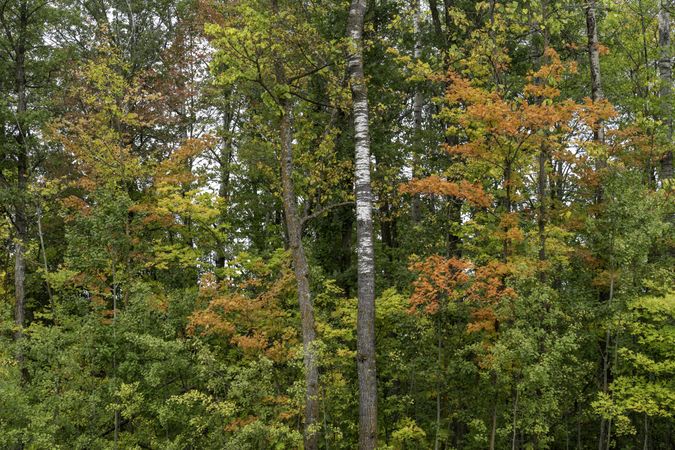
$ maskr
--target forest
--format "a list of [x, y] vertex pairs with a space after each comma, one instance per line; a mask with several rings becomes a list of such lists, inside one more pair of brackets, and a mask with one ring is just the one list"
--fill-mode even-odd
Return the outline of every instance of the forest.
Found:
[[668, 450], [675, 448], [675, 284], [674, 83], [674, 0], [0, 0], [0, 449], [269, 449], [452, 450], [619, 449]]

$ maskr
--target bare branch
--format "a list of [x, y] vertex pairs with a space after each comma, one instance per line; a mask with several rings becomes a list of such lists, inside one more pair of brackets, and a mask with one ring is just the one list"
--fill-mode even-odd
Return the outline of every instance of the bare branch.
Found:
[[341, 202], [329, 205], [316, 211], [315, 212], [304, 217], [301, 221], [301, 226], [305, 227], [304, 226], [307, 222], [320, 216], [328, 211], [339, 207], [351, 205], [352, 206], [355, 204], [354, 201], [344, 201], [346, 202]]

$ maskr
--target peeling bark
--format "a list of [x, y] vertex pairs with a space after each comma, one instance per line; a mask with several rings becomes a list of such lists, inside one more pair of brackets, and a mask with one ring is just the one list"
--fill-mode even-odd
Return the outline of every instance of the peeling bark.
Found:
[[352, 95], [352, 103], [355, 132], [355, 191], [357, 224], [358, 294], [357, 339], [357, 364], [359, 384], [359, 449], [375, 449], [377, 440], [377, 396], [375, 346], [374, 251], [373, 247], [372, 194], [370, 178], [370, 157], [369, 112], [366, 81], [364, 76], [362, 46], [362, 37], [364, 17], [366, 9], [366, 0], [352, 0], [349, 15], [347, 34], [352, 46], [347, 59]]

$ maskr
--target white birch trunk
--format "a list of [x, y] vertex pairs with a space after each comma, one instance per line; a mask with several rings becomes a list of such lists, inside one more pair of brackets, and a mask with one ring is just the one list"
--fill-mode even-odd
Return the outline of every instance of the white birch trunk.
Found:
[[355, 185], [357, 229], [358, 289], [357, 343], [357, 363], [359, 383], [359, 448], [365, 450], [375, 449], [377, 440], [377, 395], [375, 349], [374, 251], [373, 247], [372, 196], [370, 170], [369, 108], [363, 66], [362, 41], [363, 22], [366, 9], [366, 0], [352, 0], [350, 9], [347, 32], [351, 47], [347, 61], [352, 93], [355, 134]]

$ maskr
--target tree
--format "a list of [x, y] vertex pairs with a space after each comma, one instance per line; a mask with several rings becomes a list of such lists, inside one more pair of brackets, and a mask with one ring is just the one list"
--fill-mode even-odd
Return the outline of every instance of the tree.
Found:
[[661, 98], [662, 106], [662, 115], [664, 122], [665, 129], [666, 151], [661, 162], [661, 175], [664, 181], [672, 179], [673, 152], [671, 148], [673, 144], [672, 89], [673, 80], [672, 75], [672, 65], [671, 24], [670, 9], [673, 3], [666, 0], [659, 1], [658, 26], [658, 43], [660, 54], [660, 58], [658, 64], [661, 85], [659, 93]]
[[[313, 81], [323, 77], [322, 73], [331, 63], [331, 50], [300, 54], [294, 47], [304, 39], [321, 38], [311, 22], [302, 17], [302, 12], [272, 0], [270, 4], [271, 13], [244, 8], [232, 10], [231, 23], [226, 27], [212, 28], [223, 48], [221, 54], [226, 65], [223, 79], [240, 83], [254, 103], [261, 95], [264, 103], [273, 110], [262, 113], [266, 116], [260, 128], [271, 134], [278, 145], [277, 157], [281, 176], [281, 193], [287, 241], [292, 257], [297, 286], [297, 294], [303, 340], [306, 390], [305, 399], [304, 438], [306, 448], [317, 448], [319, 435], [319, 364], [317, 350], [314, 307], [309, 277], [310, 271], [303, 241], [303, 224], [312, 217], [308, 212], [303, 216], [299, 209], [294, 167], [295, 115], [297, 111], [305, 112], [297, 106], [298, 99], [310, 104], [314, 102], [301, 93]], [[330, 122], [319, 136], [312, 136], [313, 130], [298, 129], [298, 134], [303, 133], [319, 147], [330, 138]], [[313, 214], [323, 212], [321, 208]], [[305, 208], [310, 206], [306, 199]]]
[[33, 202], [30, 198], [29, 191], [45, 149], [38, 138], [40, 131], [46, 120], [46, 113], [50, 108], [48, 98], [53, 82], [51, 73], [55, 70], [56, 52], [45, 43], [45, 33], [49, 32], [57, 18], [54, 7], [44, 2], [25, 0], [8, 0], [0, 3], [0, 29], [2, 33], [0, 40], [0, 62], [4, 80], [0, 87], [8, 101], [2, 105], [2, 132], [0, 139], [3, 149], [0, 155], [0, 187], [3, 199], [3, 211], [13, 224], [15, 233], [14, 250], [15, 335], [18, 340], [26, 323], [26, 280], [31, 232], [31, 206]]
[[[672, 1], [660, 0], [399, 1], [353, 2], [269, 0], [60, 0], [52, 4], [27, 0], [0, 1], [0, 265], [0, 448], [282, 448], [487, 449], [582, 448], [663, 450], [672, 448], [673, 206], [667, 166], [671, 143]], [[24, 319], [17, 327], [16, 294], [23, 290]], [[23, 65], [24, 81], [17, 82], [17, 70]], [[23, 240], [15, 224], [23, 218]]]
[[626, 310], [618, 319], [618, 326], [627, 333], [629, 339], [617, 350], [623, 364], [612, 381], [608, 393], [602, 391], [593, 405], [600, 413], [615, 424], [616, 434], [623, 435], [635, 435], [639, 428], [644, 449], [652, 446], [650, 427], [657, 427], [659, 422], [671, 420], [675, 406], [673, 395], [675, 388], [673, 381], [672, 357], [670, 353], [673, 347], [672, 334], [675, 319], [672, 294], [668, 294], [664, 297], [639, 297], [629, 302]]
[[366, 8], [366, 0], [353, 0], [350, 8], [347, 32], [350, 47], [347, 63], [352, 93], [352, 104], [355, 135], [355, 190], [357, 219], [358, 289], [358, 301], [357, 342], [358, 350], [357, 361], [359, 377], [359, 449], [375, 449], [377, 440], [377, 383], [375, 355], [375, 279], [372, 224], [372, 194], [370, 182], [370, 148], [368, 98], [367, 89], [363, 67], [363, 25]]

